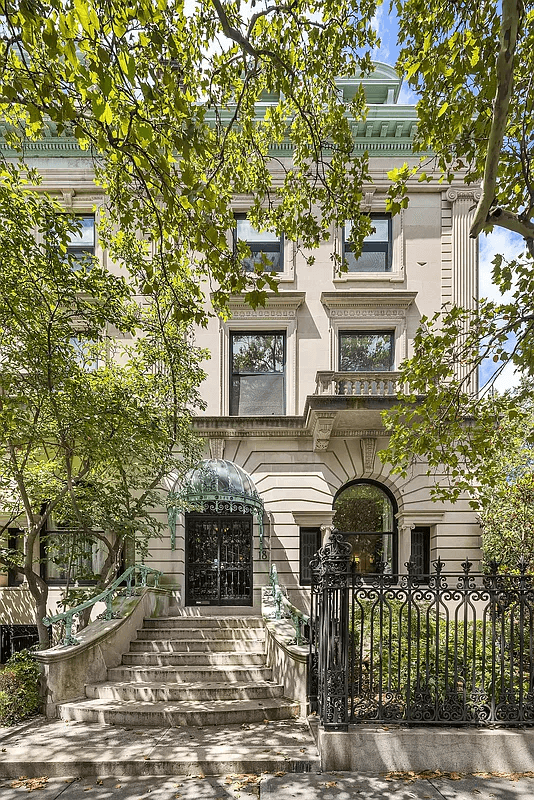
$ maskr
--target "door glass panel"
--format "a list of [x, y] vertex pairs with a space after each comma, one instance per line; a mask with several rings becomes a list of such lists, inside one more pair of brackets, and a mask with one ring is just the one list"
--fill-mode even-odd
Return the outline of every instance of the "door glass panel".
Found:
[[186, 598], [187, 605], [209, 604], [214, 605], [252, 605], [252, 519], [249, 515], [211, 517], [191, 514], [186, 517], [187, 531]]

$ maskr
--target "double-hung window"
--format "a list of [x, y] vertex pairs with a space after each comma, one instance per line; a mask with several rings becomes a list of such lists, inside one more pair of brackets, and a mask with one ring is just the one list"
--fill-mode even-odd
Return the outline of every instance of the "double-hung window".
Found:
[[230, 360], [230, 416], [265, 416], [285, 414], [285, 387], [286, 343], [285, 332], [231, 332]]
[[381, 372], [394, 370], [394, 333], [390, 331], [342, 331], [339, 335], [339, 370], [346, 372]]
[[374, 231], [365, 237], [361, 254], [358, 258], [354, 255], [352, 245], [350, 240], [352, 227], [350, 222], [345, 223], [343, 233], [343, 259], [349, 273], [370, 272], [378, 273], [391, 271], [392, 263], [392, 236], [391, 215], [374, 213], [371, 215], [371, 221]]
[[243, 265], [246, 271], [252, 272], [257, 270], [267, 272], [283, 273], [284, 269], [283, 252], [283, 237], [272, 231], [259, 231], [250, 222], [245, 214], [240, 214], [236, 216], [235, 243], [239, 240], [246, 242], [252, 255], [243, 259]]
[[68, 250], [77, 265], [81, 266], [89, 266], [95, 253], [95, 217], [91, 214], [78, 215], [78, 220], [80, 224], [79, 230], [71, 234]]

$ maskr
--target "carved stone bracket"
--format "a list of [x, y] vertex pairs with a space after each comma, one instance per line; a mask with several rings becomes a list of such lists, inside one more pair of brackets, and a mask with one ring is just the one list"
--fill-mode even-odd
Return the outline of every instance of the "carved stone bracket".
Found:
[[377, 442], [377, 438], [360, 438], [360, 445], [362, 457], [363, 468], [364, 472], [373, 472], [376, 452]]
[[209, 438], [209, 444], [210, 454], [212, 459], [217, 459], [222, 460], [224, 457], [225, 439], [221, 438]]
[[315, 452], [325, 452], [328, 448], [332, 429], [336, 415], [336, 412], [314, 412], [314, 419], [312, 431], [313, 439], [313, 448]]
[[62, 193], [63, 202], [66, 208], [72, 209], [73, 205], [73, 199], [76, 193], [73, 189], [69, 190], [62, 190], [61, 195]]

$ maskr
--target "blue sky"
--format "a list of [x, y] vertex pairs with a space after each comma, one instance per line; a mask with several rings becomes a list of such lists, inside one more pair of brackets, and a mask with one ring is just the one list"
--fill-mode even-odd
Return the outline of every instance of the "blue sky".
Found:
[[[495, 229], [490, 235], [482, 234], [479, 239], [480, 276], [479, 287], [479, 295], [497, 301], [502, 297], [491, 281], [492, 261], [497, 252], [508, 258], [514, 258], [525, 249], [522, 237], [502, 229]], [[373, 54], [374, 60], [383, 62], [394, 66], [399, 52], [397, 41], [397, 17], [394, 10], [390, 10], [387, 2], [379, 7], [373, 21], [373, 26], [381, 39], [381, 45]], [[511, 368], [507, 366], [495, 381], [495, 387], [501, 391], [510, 388], [518, 383], [518, 377]], [[491, 359], [481, 366], [480, 377], [480, 385], [483, 386], [495, 371], [495, 365]], [[417, 95], [410, 90], [408, 86], [403, 85], [399, 99], [399, 103], [413, 104], [417, 103]]]

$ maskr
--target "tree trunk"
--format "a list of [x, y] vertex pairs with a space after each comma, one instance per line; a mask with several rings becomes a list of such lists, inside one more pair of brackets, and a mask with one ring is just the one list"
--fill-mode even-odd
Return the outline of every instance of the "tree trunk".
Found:
[[35, 600], [35, 619], [38, 631], [39, 639], [39, 649], [42, 650], [50, 648], [50, 635], [51, 631], [49, 627], [45, 626], [42, 620], [47, 615], [46, 598], [44, 599]]

